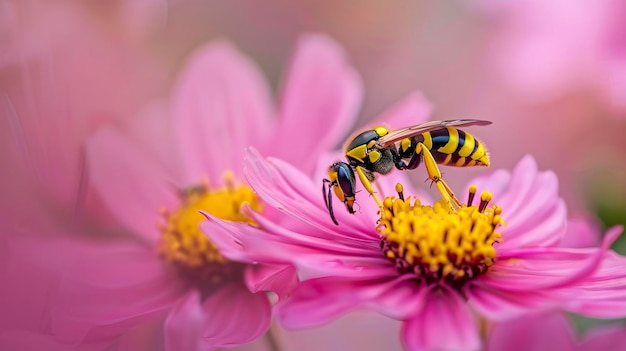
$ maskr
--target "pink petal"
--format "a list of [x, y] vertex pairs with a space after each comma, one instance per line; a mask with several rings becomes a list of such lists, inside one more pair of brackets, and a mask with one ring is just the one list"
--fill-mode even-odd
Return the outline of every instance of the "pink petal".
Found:
[[385, 111], [373, 122], [367, 124], [370, 126], [384, 126], [391, 129], [397, 129], [426, 122], [429, 118], [432, 112], [432, 106], [420, 92], [413, 92], [402, 100], [393, 105]]
[[132, 135], [134, 144], [150, 156], [172, 174], [177, 180], [176, 185], [187, 185], [182, 180], [183, 173], [180, 158], [180, 151], [178, 148], [178, 141], [171, 132], [173, 123], [170, 111], [169, 101], [164, 99], [151, 101], [140, 110], [135, 117], [125, 122], [125, 130], [128, 131], [127, 135]]
[[203, 339], [203, 329], [208, 317], [205, 312], [200, 303], [200, 293], [196, 289], [192, 290], [177, 303], [166, 319], [164, 324], [165, 350], [168, 351], [187, 350], [191, 351], [198, 350], [196, 351], [204, 350]]
[[334, 295], [319, 295], [303, 298], [301, 296], [302, 290], [296, 290], [296, 294], [289, 299], [285, 305], [278, 305], [276, 308], [281, 325], [288, 329], [292, 329], [307, 328], [321, 326], [333, 321], [342, 315], [356, 308], [355, 304], [345, 300], [338, 301], [334, 299]]
[[599, 245], [601, 237], [601, 232], [600, 225], [597, 220], [586, 215], [582, 215], [575, 218], [571, 218], [568, 222], [567, 232], [563, 239], [559, 244], [559, 247], [594, 247]]
[[110, 346], [111, 350], [120, 351], [154, 350], [164, 350], [165, 345], [164, 338], [164, 321], [165, 315], [163, 317], [144, 323], [134, 328], [120, 337], [116, 339], [116, 342]]
[[249, 342], [261, 336], [269, 329], [271, 318], [271, 307], [267, 296], [263, 293], [250, 293], [245, 286], [232, 284], [221, 288], [210, 296], [203, 304], [206, 315], [209, 316], [204, 333], [205, 339], [210, 347], [230, 347]]
[[506, 212], [509, 216], [505, 217], [507, 224], [501, 231], [505, 239], [501, 249], [525, 247], [550, 246], [555, 246], [561, 241], [565, 234], [567, 226], [567, 216], [565, 202], [558, 197], [558, 182], [555, 175], [551, 172], [545, 172], [536, 176], [532, 185], [532, 189], [523, 197], [522, 204], [516, 209], [511, 209]]
[[42, 262], [57, 262], [60, 268], [64, 266], [64, 279], [58, 288], [58, 295], [53, 299], [52, 326], [54, 333], [65, 341], [97, 340], [115, 337], [141, 324], [158, 318], [177, 301], [185, 289], [185, 284], [156, 254], [151, 247], [145, 247], [132, 241], [128, 243], [106, 244], [101, 242], [89, 243], [65, 241], [56, 245], [48, 244], [45, 252], [40, 253]]
[[519, 317], [529, 312], [538, 310], [542, 308], [553, 308], [555, 298], [542, 291], [514, 292], [501, 291], [491, 287], [470, 283], [465, 286], [463, 291], [467, 298], [468, 305], [481, 316], [486, 318], [491, 321], [503, 321]]
[[614, 324], [614, 325], [599, 327], [592, 330], [585, 335], [585, 339], [580, 347], [580, 351], [594, 351], [598, 350], [615, 351], [622, 350], [624, 345], [626, 345], [626, 329], [622, 323]]
[[590, 276], [580, 281], [572, 287], [560, 292], [561, 297], [566, 304], [568, 310], [581, 314], [598, 318], [620, 318], [626, 315], [626, 274], [623, 269], [626, 264], [626, 258], [613, 252], [609, 252], [605, 256], [597, 271]]
[[279, 127], [275, 135], [271, 154], [287, 161], [308, 172], [312, 171], [317, 155], [334, 147], [346, 137], [346, 131], [351, 130], [362, 98], [362, 86], [358, 74], [346, 61], [345, 54], [336, 42], [324, 35], [308, 35], [301, 38], [284, 84], [281, 103]]
[[[468, 185], [462, 189], [469, 189], [469, 185], [476, 185], [479, 194], [483, 191], [490, 191], [494, 195], [494, 199], [499, 200], [494, 202], [500, 205], [501, 194], [506, 190], [511, 180], [511, 173], [502, 169], [498, 169], [491, 172], [485, 174], [470, 181]], [[467, 203], [467, 199], [459, 199], [463, 202]]]
[[53, 336], [50, 335], [40, 334], [30, 331], [22, 330], [8, 330], [0, 333], [0, 349], [3, 350], [26, 351], [39, 351], [43, 350], [50, 351], [66, 351], [70, 350], [91, 351], [101, 350], [103, 345], [91, 346], [81, 345], [79, 348], [72, 344], [66, 344], [55, 340]]
[[372, 309], [396, 319], [406, 318], [420, 309], [424, 302], [424, 290], [419, 284], [404, 277], [393, 279], [357, 279], [338, 277], [325, 277], [303, 281], [288, 299], [277, 304], [276, 310], [281, 323], [288, 328], [303, 328], [321, 325], [337, 318], [348, 311], [357, 308], [364, 308]]
[[485, 176], [480, 177], [469, 183], [477, 185], [479, 193], [483, 191], [489, 191], [493, 194], [493, 198], [492, 202], [502, 206], [506, 215], [507, 211], [512, 213], [519, 208], [523, 208], [525, 204], [524, 200], [529, 193], [533, 190], [532, 186], [537, 174], [537, 166], [536, 162], [532, 156], [527, 155], [519, 161], [511, 173], [499, 170]]
[[458, 294], [446, 289], [430, 288], [421, 312], [406, 321], [402, 330], [403, 342], [407, 350], [478, 350], [481, 344], [476, 323], [473, 316]]
[[505, 241], [499, 245], [499, 251], [504, 252], [526, 247], [550, 247], [558, 245], [562, 240], [566, 233], [567, 227], [567, 210], [564, 200], [558, 199], [550, 205], [546, 205], [542, 207], [536, 208], [536, 212], [526, 218], [521, 218], [515, 215], [510, 223], [505, 217], [507, 224], [499, 230]]
[[526, 155], [519, 161], [512, 172], [511, 179], [506, 192], [502, 196], [503, 200], [499, 200], [502, 206], [506, 206], [507, 210], [513, 211], [520, 208], [524, 208], [526, 204], [525, 200], [528, 195], [532, 193], [534, 189], [533, 184], [538, 174], [538, 167], [535, 159], [530, 155]]
[[88, 142], [87, 149], [89, 176], [99, 194], [112, 213], [126, 226], [152, 243], [157, 240], [159, 234], [156, 224], [160, 221], [159, 210], [163, 208], [172, 209], [178, 202], [175, 189], [176, 184], [171, 176], [147, 155], [141, 152], [139, 148], [113, 129], [107, 128], [101, 130]]
[[[48, 269], [50, 265], [46, 261], [47, 266], [43, 267], [35, 260], [31, 260], [31, 255], [37, 255], [38, 247], [34, 247], [27, 240], [24, 244], [10, 243], [0, 240], [0, 278], [3, 283], [0, 293], [0, 330], [17, 329], [23, 330], [42, 331], [42, 321], [49, 319], [49, 313], [51, 296], [55, 295], [57, 287], [62, 278], [61, 271], [55, 271]], [[12, 238], [17, 238], [20, 233], [11, 233]], [[44, 246], [43, 242], [38, 245]]]
[[222, 185], [223, 171], [232, 171], [237, 175], [241, 175], [244, 149], [250, 145], [263, 146], [267, 140], [272, 121], [270, 117], [272, 113], [269, 91], [258, 68], [226, 42], [217, 42], [202, 48], [196, 52], [180, 77], [173, 98], [173, 106], [174, 126], [178, 136], [187, 171], [187, 183], [192, 185], [207, 175], [211, 184]]
[[[306, 232], [293, 232], [279, 224], [273, 223], [261, 216], [250, 211], [244, 211], [262, 226], [263, 230], [245, 224], [223, 221], [207, 215], [208, 221], [201, 223], [201, 229], [218, 247], [223, 255], [232, 260], [250, 263], [275, 264], [292, 264], [296, 265], [300, 273], [308, 277], [328, 275], [362, 277], [380, 277], [393, 276], [397, 274], [390, 261], [382, 255], [371, 255], [372, 252], [379, 253], [378, 243], [373, 242], [369, 245], [359, 247], [353, 244], [333, 243], [331, 239], [326, 240], [315, 237]], [[266, 249], [272, 247], [271, 251]]]
[[575, 350], [575, 336], [565, 315], [560, 313], [543, 313], [530, 315], [508, 321], [493, 324], [488, 337], [487, 346], [487, 350], [493, 351], [504, 350], [518, 351], [533, 350]]
[[498, 260], [487, 273], [480, 276], [476, 281], [499, 289], [517, 291], [551, 289], [568, 286], [594, 273], [601, 263], [611, 245], [621, 233], [621, 228], [614, 228], [607, 233], [601, 247], [592, 249], [578, 249], [544, 248], [511, 251], [504, 254], [498, 255]]
[[530, 156], [525, 156], [517, 165], [511, 174], [503, 171], [497, 171], [487, 176], [480, 177], [469, 184], [477, 184], [478, 192], [489, 191], [493, 194], [492, 203], [503, 207], [502, 215], [507, 224], [499, 230], [503, 235], [504, 242], [497, 247], [500, 252], [521, 247], [554, 246], [558, 244], [564, 235], [567, 225], [566, 208], [563, 201], [558, 195], [558, 181], [553, 172], [538, 172], [535, 160]]
[[[525, 312], [560, 305], [574, 311], [578, 310], [587, 312], [610, 313], [605, 310], [612, 301], [625, 301], [619, 287], [613, 290], [603, 282], [603, 278], [599, 277], [594, 289], [592, 282], [597, 273], [593, 273], [606, 262], [608, 248], [622, 229], [615, 228], [607, 232], [602, 248], [594, 249], [573, 249], [545, 248], [521, 250], [516, 254], [499, 261], [487, 272], [465, 286], [463, 290], [468, 299], [468, 303], [481, 314], [492, 320], [504, 320], [519, 316]], [[619, 305], [612, 310], [617, 314], [623, 313], [623, 306]], [[622, 279], [614, 281], [616, 286], [623, 285]], [[590, 292], [585, 290], [584, 286], [591, 286]], [[613, 270], [608, 268], [607, 273]]]
[[252, 265], [247, 268], [245, 272], [245, 279], [247, 287], [254, 293], [266, 291], [271, 291], [276, 293], [281, 298], [287, 296], [298, 284], [298, 276], [295, 268], [290, 265]]

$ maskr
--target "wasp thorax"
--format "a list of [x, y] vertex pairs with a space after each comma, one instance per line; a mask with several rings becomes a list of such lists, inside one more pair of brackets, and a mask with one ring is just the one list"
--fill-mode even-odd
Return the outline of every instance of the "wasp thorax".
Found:
[[192, 278], [194, 282], [208, 286], [222, 283], [226, 280], [241, 277], [243, 265], [229, 261], [220, 254], [216, 246], [200, 231], [199, 224], [205, 218], [199, 211], [203, 211], [219, 218], [231, 221], [255, 223], [240, 212], [241, 205], [246, 202], [256, 211], [261, 211], [261, 205], [256, 195], [250, 187], [245, 185], [235, 186], [232, 181], [232, 175], [226, 174], [226, 186], [212, 190], [206, 183], [183, 190], [180, 194], [181, 202], [178, 208], [172, 211], [163, 210], [162, 214], [165, 221], [157, 226], [162, 233], [159, 248], [159, 252], [165, 260], [171, 263]]
[[493, 206], [487, 207], [492, 195], [486, 192], [481, 195], [481, 200], [478, 206], [471, 206], [475, 187], [470, 190], [470, 201], [455, 212], [450, 212], [449, 207], [442, 201], [436, 203], [432, 206], [422, 205], [418, 199], [407, 198], [400, 192], [400, 198], [388, 197], [383, 201], [383, 209], [378, 230], [382, 236], [381, 247], [385, 255], [394, 262], [398, 271], [403, 274], [414, 274], [417, 279], [429, 284], [444, 283], [459, 288], [468, 281], [485, 272], [494, 263], [496, 256], [495, 246], [502, 241], [502, 235], [494, 230], [503, 222], [501, 215], [501, 207]]

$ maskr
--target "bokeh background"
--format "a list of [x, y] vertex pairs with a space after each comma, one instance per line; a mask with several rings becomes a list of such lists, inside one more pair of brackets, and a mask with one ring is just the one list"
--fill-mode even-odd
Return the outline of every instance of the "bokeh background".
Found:
[[[524, 154], [533, 154], [542, 170], [553, 169], [559, 179], [561, 193], [572, 215], [593, 216], [604, 226], [626, 223], [626, 4], [623, 0], [525, 1], [482, 0], [362, 1], [144, 0], [85, 1], [73, 0], [0, 0], [0, 64], [1, 212], [4, 223], [24, 224], [37, 219], [37, 212], [60, 224], [82, 221], [79, 212], [85, 208], [101, 209], [98, 198], [83, 190], [84, 140], [104, 125], [114, 125], [141, 140], [144, 129], [163, 133], [163, 145], [151, 145], [167, 156], [168, 127], [153, 114], [168, 99], [178, 74], [196, 48], [215, 39], [230, 41], [259, 65], [277, 93], [281, 75], [300, 34], [313, 32], [325, 33], [339, 42], [362, 77], [366, 93], [357, 124], [346, 136], [412, 91], [421, 91], [434, 107], [433, 119], [478, 118], [495, 122], [492, 126], [471, 130], [489, 146], [493, 168], [511, 168]], [[347, 317], [319, 332], [286, 333], [284, 342], [289, 345], [335, 342], [344, 335], [353, 335], [352, 348], [364, 341], [358, 338], [374, 326], [380, 348], [398, 347], [397, 323], [367, 314]], [[74, 235], [106, 237], [120, 234], [106, 222], [106, 212], [100, 219], [88, 219]], [[486, 169], [445, 169], [443, 174], [456, 189]], [[418, 185], [427, 178], [422, 169], [411, 175]], [[580, 330], [597, 321], [576, 319]], [[620, 239], [614, 248], [625, 254], [626, 241]], [[36, 235], [56, 235], [48, 231]]]

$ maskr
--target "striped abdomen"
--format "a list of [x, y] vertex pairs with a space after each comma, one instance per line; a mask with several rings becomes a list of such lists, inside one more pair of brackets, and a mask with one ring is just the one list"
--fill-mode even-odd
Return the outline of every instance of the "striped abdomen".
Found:
[[462, 167], [475, 166], [481, 165], [485, 166], [489, 166], [489, 158], [486, 149], [483, 144], [476, 139], [471, 134], [452, 127], [445, 127], [447, 128], [425, 133], [415, 137], [417, 142], [422, 142], [431, 152], [437, 163], [442, 165]]

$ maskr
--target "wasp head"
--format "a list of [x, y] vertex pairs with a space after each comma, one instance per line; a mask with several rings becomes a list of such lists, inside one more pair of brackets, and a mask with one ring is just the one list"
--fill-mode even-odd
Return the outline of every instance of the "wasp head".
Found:
[[[355, 199], [356, 185], [354, 172], [351, 166], [344, 162], [336, 162], [331, 165], [328, 170], [328, 179], [323, 179], [323, 193], [325, 204], [334, 223], [338, 225], [338, 223], [334, 215], [332, 204], [331, 189], [332, 188], [337, 198], [344, 203], [348, 212], [354, 214], [355, 212], [353, 208]], [[328, 189], [326, 188], [328, 183]]]

